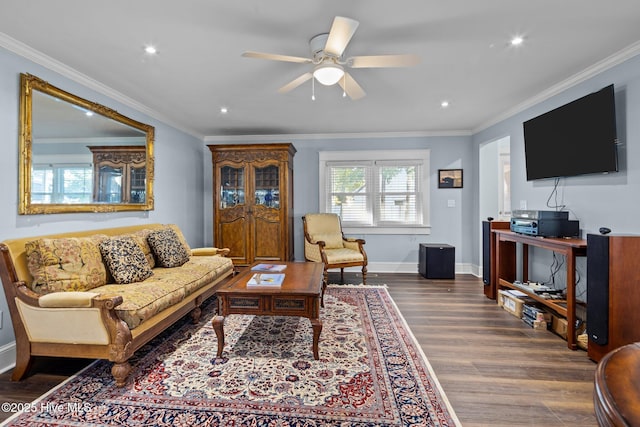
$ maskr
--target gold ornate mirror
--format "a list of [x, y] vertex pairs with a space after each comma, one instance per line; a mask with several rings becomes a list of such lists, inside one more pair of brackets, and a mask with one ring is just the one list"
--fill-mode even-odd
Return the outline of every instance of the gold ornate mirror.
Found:
[[31, 74], [21, 74], [19, 161], [19, 214], [39, 214], [85, 212], [141, 211], [152, 210], [154, 206], [153, 189], [154, 167], [153, 149], [154, 127], [138, 122], [102, 105], [88, 101], [49, 84]]

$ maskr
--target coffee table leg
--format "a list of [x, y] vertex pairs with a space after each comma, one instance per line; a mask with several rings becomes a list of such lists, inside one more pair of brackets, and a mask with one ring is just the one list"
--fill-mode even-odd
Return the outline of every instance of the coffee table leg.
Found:
[[313, 331], [313, 344], [312, 348], [315, 361], [319, 359], [319, 353], [318, 348], [319, 338], [323, 327], [322, 323], [320, 319], [310, 319], [312, 325]]
[[[217, 338], [218, 346], [216, 357], [221, 359], [224, 345], [224, 332], [223, 328], [224, 322], [224, 316], [215, 316], [212, 321], [213, 328], [216, 334]], [[315, 327], [314, 330], [315, 332]]]

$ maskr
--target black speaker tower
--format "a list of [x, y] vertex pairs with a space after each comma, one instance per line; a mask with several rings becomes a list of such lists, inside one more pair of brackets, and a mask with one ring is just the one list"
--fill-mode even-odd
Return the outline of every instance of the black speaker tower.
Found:
[[604, 235], [587, 234], [587, 241], [588, 254], [587, 259], [587, 332], [590, 340], [599, 345], [605, 345], [608, 343], [609, 325], [609, 237]]

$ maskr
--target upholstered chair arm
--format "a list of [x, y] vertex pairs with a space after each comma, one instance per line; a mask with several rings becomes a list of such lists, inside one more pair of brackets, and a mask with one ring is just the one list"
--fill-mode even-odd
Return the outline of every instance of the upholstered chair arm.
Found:
[[359, 252], [364, 253], [364, 249], [363, 247], [365, 243], [365, 240], [363, 239], [349, 238], [345, 238], [343, 241], [345, 248], [347, 248], [359, 251]]
[[322, 250], [325, 245], [325, 241], [319, 241], [315, 243], [310, 242], [309, 240], [305, 238], [305, 246], [304, 251], [305, 257], [308, 261], [319, 262], [323, 262], [322, 255]]
[[191, 248], [191, 256], [213, 256], [217, 255], [225, 257], [230, 253], [230, 249], [228, 248], [204, 247], [202, 248]]

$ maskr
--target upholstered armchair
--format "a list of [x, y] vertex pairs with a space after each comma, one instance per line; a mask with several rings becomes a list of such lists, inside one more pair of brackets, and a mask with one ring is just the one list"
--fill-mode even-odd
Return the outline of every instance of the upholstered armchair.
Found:
[[363, 284], [366, 284], [367, 262], [367, 256], [363, 246], [366, 242], [362, 239], [348, 238], [344, 237], [339, 216], [335, 214], [325, 213], [315, 213], [302, 216], [305, 240], [304, 251], [306, 261], [324, 262], [324, 289], [328, 283], [328, 270], [340, 268], [341, 272], [341, 280], [344, 281], [344, 267], [361, 266]]

